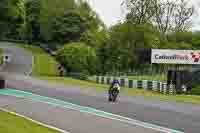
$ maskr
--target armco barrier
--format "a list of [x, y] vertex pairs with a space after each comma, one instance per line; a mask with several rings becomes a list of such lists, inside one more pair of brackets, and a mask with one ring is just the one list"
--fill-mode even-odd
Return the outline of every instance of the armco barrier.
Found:
[[[157, 92], [159, 92], [163, 94], [171, 94], [171, 95], [175, 94], [175, 90], [174, 86], [172, 86], [168, 87], [166, 83], [164, 83], [157, 81], [141, 80], [131, 80], [127, 78], [117, 78], [117, 79], [120, 83], [122, 87], [133, 88], [143, 89], [152, 91]], [[111, 84], [114, 79], [114, 77], [95, 76], [92, 78], [88, 78], [91, 80], [97, 83], [104, 84]]]

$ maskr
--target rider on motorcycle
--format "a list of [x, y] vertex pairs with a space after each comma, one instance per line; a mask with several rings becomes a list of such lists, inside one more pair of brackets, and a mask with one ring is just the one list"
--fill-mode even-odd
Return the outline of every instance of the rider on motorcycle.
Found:
[[[120, 91], [120, 82], [116, 79], [114, 79], [108, 91], [109, 95], [109, 101], [111, 101], [111, 99], [113, 91], [118, 91], [116, 92], [119, 93]], [[116, 89], [117, 90], [115, 90], [115, 89]]]

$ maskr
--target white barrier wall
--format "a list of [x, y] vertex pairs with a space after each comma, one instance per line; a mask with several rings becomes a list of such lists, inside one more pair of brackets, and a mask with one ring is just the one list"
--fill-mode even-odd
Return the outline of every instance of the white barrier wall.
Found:
[[[127, 78], [125, 78], [123, 79], [124, 83], [124, 87], [131, 88], [138, 88], [138, 83], [142, 84], [142, 89], [156, 91], [154, 92], [159, 92], [165, 94], [175, 94], [175, 88], [172, 84], [168, 89], [167, 84], [168, 83], [164, 83], [156, 81], [152, 81], [144, 80], [140, 81], [136, 80], [130, 80]], [[110, 77], [96, 76], [92, 76], [94, 77], [90, 77], [89, 80], [102, 84], [108, 84], [108, 80], [111, 85], [112, 81], [113, 83], [114, 77]], [[121, 79], [119, 78], [116, 79], [121, 83]], [[109, 80], [107, 79], [111, 79]]]
[[156, 92], [158, 91], [157, 84], [159, 83], [156, 81], [152, 81], [152, 90]]
[[113, 81], [114, 79], [114, 77], [111, 77], [110, 81], [110, 85]]
[[148, 81], [147, 80], [143, 80], [142, 84], [142, 88], [146, 90], [148, 89]]
[[127, 77], [125, 80], [125, 87], [129, 87], [129, 79]]
[[136, 80], [133, 80], [133, 88], [138, 88], [138, 85]]

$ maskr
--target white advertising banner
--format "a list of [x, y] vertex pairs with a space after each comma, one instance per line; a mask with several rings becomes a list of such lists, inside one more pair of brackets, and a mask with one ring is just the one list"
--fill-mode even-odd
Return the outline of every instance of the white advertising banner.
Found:
[[200, 64], [200, 50], [181, 50], [159, 49], [152, 49], [151, 62], [154, 64]]

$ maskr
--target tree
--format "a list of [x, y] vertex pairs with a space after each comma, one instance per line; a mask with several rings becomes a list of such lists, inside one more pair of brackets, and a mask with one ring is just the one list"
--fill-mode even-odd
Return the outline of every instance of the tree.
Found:
[[56, 16], [54, 20], [52, 22], [52, 28], [53, 26], [52, 33], [52, 39], [55, 41], [62, 43], [62, 44], [75, 41], [79, 41], [80, 38], [83, 32], [84, 34], [85, 30], [86, 32], [87, 26], [85, 22], [86, 22], [77, 12], [73, 11], [65, 13], [63, 16]]
[[155, 2], [155, 21], [156, 25], [160, 32], [164, 35], [167, 31], [172, 30], [173, 25], [173, 21], [174, 13], [176, 6], [174, 2], [175, 1], [171, 1], [167, 0], [166, 2], [162, 2], [162, 3], [157, 0]]
[[91, 7], [88, 2], [87, 2], [83, 0], [79, 0], [77, 3], [77, 10], [82, 17], [85, 18], [85, 19], [87, 22], [88, 27], [89, 25], [88, 30], [92, 30], [92, 31], [96, 30], [98, 31], [105, 27], [104, 23], [102, 22], [98, 15]]
[[[74, 0], [41, 0], [40, 18], [39, 19], [40, 23], [40, 27], [41, 41], [47, 43], [51, 43], [53, 39], [52, 40], [53, 36], [52, 29], [53, 31], [53, 25], [52, 21], [54, 21], [55, 17], [63, 16], [66, 12], [77, 10], [77, 6]], [[54, 40], [53, 42], [55, 42]]]
[[171, 33], [170, 33], [167, 35], [168, 41], [173, 41], [179, 43], [183, 43], [181, 42], [192, 44], [193, 33], [191, 32], [173, 32]]
[[98, 31], [96, 30], [88, 30], [82, 34], [82, 35], [80, 39], [82, 43], [83, 42], [88, 45], [96, 49], [97, 49], [102, 46], [105, 42], [106, 40], [107, 42], [108, 32], [105, 30]]
[[1, 14], [0, 21], [0, 28], [1, 26], [0, 32], [0, 36], [2, 37], [15, 38], [19, 36], [21, 31], [22, 30], [20, 30], [23, 25], [24, 19], [24, 1], [22, 0], [2, 0], [0, 3], [0, 10]]
[[27, 1], [25, 5], [26, 13], [26, 21], [25, 19], [26, 27], [26, 39], [29, 40], [29, 42], [38, 41], [39, 41], [40, 35], [40, 24], [39, 20], [40, 18], [41, 2], [40, 0], [29, 0], [31, 1]]
[[193, 17], [194, 11], [195, 11], [194, 6], [190, 6], [188, 1], [186, 0], [178, 0], [180, 1], [177, 5], [176, 11], [175, 14], [175, 29], [173, 29], [177, 32], [178, 30], [178, 32], [185, 31], [189, 28], [191, 27], [192, 19], [192, 15]]
[[137, 64], [136, 59], [135, 52], [137, 48], [158, 48], [160, 47], [160, 43], [159, 32], [152, 26], [154, 25], [148, 24], [134, 25], [129, 22], [123, 22], [125, 23], [120, 23], [112, 27], [111, 27], [109, 35], [109, 40], [108, 44], [103, 47], [103, 49], [105, 53], [104, 57], [106, 57], [106, 61], [103, 61], [108, 71], [128, 71], [129, 69], [133, 69], [136, 65]]
[[57, 57], [56, 55], [57, 60], [61, 62], [64, 65], [68, 72], [84, 72], [88, 73], [93, 74], [96, 72], [96, 54], [95, 49], [92, 48], [88, 46], [83, 43], [69, 43], [71, 44], [66, 44], [63, 48], [57, 51]]
[[156, 25], [160, 32], [164, 35], [168, 32], [173, 31], [179, 32], [187, 30], [191, 25], [191, 19], [194, 12], [194, 7], [190, 5], [188, 1], [186, 0], [175, 0], [177, 1], [168, 0], [162, 1], [164, 0], [124, 0], [125, 5], [128, 10], [128, 12], [126, 16], [127, 20], [134, 24], [143, 24], [148, 23]]
[[191, 18], [194, 12], [194, 7], [189, 5], [189, 3], [185, 0], [172, 1], [170, 0], [164, 1], [162, 2], [158, 0], [155, 0], [154, 3], [155, 15], [153, 20], [154, 20], [158, 28], [163, 35], [167, 32], [173, 31], [178, 32], [184, 31], [188, 29], [191, 23]]
[[86, 1], [80, 0], [78, 3], [78, 10], [80, 14], [84, 19], [85, 17], [86, 22], [88, 26], [87, 30], [82, 34], [80, 40], [90, 46], [97, 49], [104, 43], [107, 37], [107, 31], [104, 24], [101, 20], [98, 15], [91, 7]]
[[193, 32], [192, 35], [192, 45], [194, 49], [200, 49], [200, 32]]
[[127, 20], [128, 20], [135, 24], [144, 24], [150, 22], [152, 17], [154, 16], [154, 4], [153, 6], [154, 0], [125, 0], [124, 3], [125, 4], [128, 11], [128, 14], [126, 16]]

